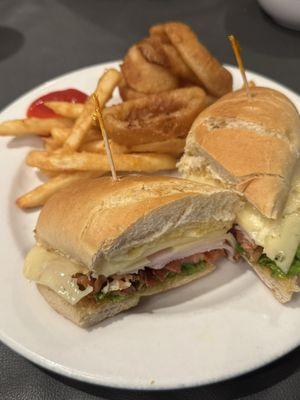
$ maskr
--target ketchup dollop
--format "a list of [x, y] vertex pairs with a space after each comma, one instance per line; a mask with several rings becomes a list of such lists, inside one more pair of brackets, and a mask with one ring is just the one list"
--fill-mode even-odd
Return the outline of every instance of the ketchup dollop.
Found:
[[44, 103], [48, 101], [64, 101], [74, 103], [84, 103], [88, 96], [84, 93], [76, 89], [71, 88], [66, 90], [56, 91], [49, 93], [40, 97], [30, 104], [27, 110], [27, 117], [48, 118], [56, 118], [61, 116], [57, 114], [45, 105]]

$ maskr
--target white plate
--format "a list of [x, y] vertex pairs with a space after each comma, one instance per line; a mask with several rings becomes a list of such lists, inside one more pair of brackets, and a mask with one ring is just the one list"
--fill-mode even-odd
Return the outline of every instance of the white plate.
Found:
[[[179, 388], [210, 383], [229, 378], [257, 368], [285, 354], [300, 344], [300, 296], [286, 306], [279, 305], [254, 274], [243, 264], [234, 265], [225, 261], [216, 273], [186, 286], [142, 301], [138, 307], [106, 321], [91, 330], [80, 329], [53, 311], [38, 293], [34, 285], [24, 279], [22, 275], [22, 267], [24, 256], [34, 242], [32, 232], [37, 216], [36, 212], [22, 212], [13, 203], [17, 196], [35, 186], [38, 181], [34, 171], [24, 165], [24, 157], [32, 145], [39, 142], [29, 138], [18, 140], [0, 138], [0, 154], [1, 186], [0, 206], [2, 218], [0, 237], [1, 248], [0, 257], [0, 339], [11, 348], [37, 364], [55, 372], [80, 380], [114, 387], [156, 389]], [[22, 117], [29, 103], [39, 96], [50, 91], [70, 87], [75, 87], [89, 93], [95, 87], [97, 79], [106, 67], [118, 65], [111, 63], [85, 68], [62, 76], [38, 87], [20, 98], [2, 112], [1, 120]], [[298, 96], [286, 88], [261, 76], [249, 72], [248, 77], [260, 85], [268, 86], [280, 90], [299, 106], [300, 100]], [[237, 69], [229, 67], [234, 76], [235, 88], [242, 84]]]

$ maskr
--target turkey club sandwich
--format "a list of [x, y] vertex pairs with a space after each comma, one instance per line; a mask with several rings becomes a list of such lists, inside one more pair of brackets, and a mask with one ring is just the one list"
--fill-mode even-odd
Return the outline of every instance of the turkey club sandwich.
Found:
[[141, 297], [155, 294], [179, 286], [206, 275], [214, 270], [216, 261], [221, 257], [234, 255], [234, 236], [227, 231], [232, 227], [235, 209], [238, 204], [238, 196], [229, 190], [202, 185], [182, 179], [155, 176], [141, 177], [131, 176], [115, 181], [108, 177], [84, 180], [57, 193], [47, 202], [40, 214], [35, 231], [37, 244], [30, 251], [25, 259], [24, 273], [27, 278], [37, 283], [40, 292], [46, 300], [54, 309], [80, 326], [90, 326], [106, 318], [137, 305]]
[[281, 302], [289, 302], [293, 293], [299, 290], [298, 279], [300, 271], [300, 172], [298, 160], [300, 147], [300, 121], [298, 111], [288, 98], [278, 91], [261, 87], [251, 88], [251, 98], [247, 97], [246, 90], [240, 90], [226, 95], [202, 112], [195, 121], [188, 136], [184, 155], [180, 161], [179, 168], [184, 177], [194, 180], [209, 183], [216, 187], [230, 188], [241, 192], [247, 201], [245, 207], [238, 213], [236, 223], [232, 231], [237, 241], [237, 249], [249, 263], [263, 281], [272, 291], [275, 297]]

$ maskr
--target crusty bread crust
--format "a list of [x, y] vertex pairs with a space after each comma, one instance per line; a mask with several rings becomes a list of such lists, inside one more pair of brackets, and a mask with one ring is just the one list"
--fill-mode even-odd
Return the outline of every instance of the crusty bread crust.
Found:
[[192, 223], [196, 224], [210, 222], [214, 228], [229, 227], [234, 219], [234, 207], [238, 200], [238, 196], [230, 191], [198, 184], [193, 182], [176, 178], [157, 176], [126, 176], [115, 182], [109, 177], [91, 179], [79, 182], [52, 196], [41, 211], [36, 228], [36, 238], [38, 242], [47, 248], [57, 250], [66, 256], [74, 259], [89, 268], [93, 268], [97, 263], [99, 257], [110, 257], [121, 251], [158, 239], [162, 235], [176, 228]]
[[227, 187], [236, 189], [243, 193], [247, 199], [251, 203], [264, 215], [269, 218], [277, 218], [285, 203], [296, 161], [300, 151], [300, 122], [299, 115], [296, 109], [286, 96], [274, 90], [255, 86], [251, 91], [252, 96], [249, 100], [244, 89], [226, 95], [202, 112], [195, 121], [188, 136], [184, 154], [179, 164], [179, 168], [183, 176], [197, 175], [197, 168], [202, 175], [211, 175], [215, 180], [216, 187], [220, 181]]
[[220, 128], [216, 131], [210, 131], [204, 126], [200, 126], [195, 133], [195, 140], [197, 144], [201, 146], [202, 151], [207, 153], [212, 159], [217, 160], [229, 176], [234, 178], [236, 182], [240, 182], [252, 176], [269, 175], [274, 175], [283, 178], [287, 175], [290, 176], [296, 159], [296, 155], [290, 151], [289, 144], [277, 137], [257, 135], [257, 132], [242, 129], [234, 130], [236, 129]]
[[269, 268], [263, 267], [258, 264], [252, 263], [245, 259], [248, 263], [255, 271], [264, 284], [271, 290], [275, 298], [281, 303], [285, 303], [290, 301], [292, 297], [293, 293], [300, 291], [297, 280], [298, 280], [297, 276], [288, 278], [277, 278], [273, 276]]
[[129, 296], [126, 300], [119, 302], [102, 302], [96, 303], [96, 301], [88, 297], [82, 299], [76, 305], [72, 305], [66, 301], [51, 289], [43, 285], [37, 284], [38, 290], [51, 307], [57, 312], [74, 323], [82, 327], [86, 328], [94, 325], [105, 319], [113, 316], [137, 305], [139, 301], [139, 296]]
[[139, 303], [141, 297], [152, 295], [159, 293], [181, 286], [206, 275], [213, 271], [215, 267], [208, 264], [204, 270], [194, 274], [185, 276], [181, 275], [167, 280], [163, 283], [151, 288], [149, 288], [141, 292], [130, 295], [126, 299], [119, 302], [114, 302], [110, 300], [105, 300], [97, 302], [91, 297], [84, 298], [75, 305], [70, 304], [48, 287], [38, 284], [37, 287], [41, 294], [53, 309], [79, 326], [86, 328], [94, 325], [105, 319], [113, 316], [119, 313], [135, 306]]
[[238, 129], [243, 126], [264, 136], [277, 136], [287, 141], [295, 148], [300, 149], [299, 126], [300, 128], [299, 114], [293, 103], [283, 94], [273, 89], [262, 87], [250, 87], [252, 96], [250, 101], [245, 90], [241, 89], [227, 94], [202, 112], [195, 123], [195, 127], [203, 121], [209, 122], [216, 127], [235, 127]]
[[[250, 179], [249, 182], [243, 182], [244, 187], [241, 190], [250, 203], [255, 204], [258, 209], [260, 210], [263, 215], [276, 215], [279, 210], [283, 209], [285, 202], [289, 189], [288, 183], [284, 181], [281, 177], [275, 176], [258, 176], [258, 177]], [[239, 189], [239, 185], [237, 185], [237, 189]]]

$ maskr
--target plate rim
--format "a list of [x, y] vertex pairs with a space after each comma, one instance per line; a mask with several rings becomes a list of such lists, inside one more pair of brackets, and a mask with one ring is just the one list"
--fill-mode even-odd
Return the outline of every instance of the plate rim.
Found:
[[0, 331], [0, 341], [6, 345], [10, 349], [36, 365], [43, 368], [47, 371], [54, 373], [61, 376], [85, 383], [101, 386], [112, 389], [128, 390], [135, 391], [142, 390], [148, 392], [176, 390], [189, 389], [225, 382], [235, 379], [265, 367], [289, 354], [299, 347], [300, 343], [296, 345], [291, 347], [287, 352], [284, 351], [274, 358], [270, 357], [264, 364], [257, 363], [250, 367], [242, 370], [238, 373], [224, 374], [224, 376], [217, 379], [208, 379], [200, 384], [196, 382], [192, 384], [164, 385], [155, 385], [155, 387], [151, 387], [151, 384], [145, 385], [126, 386], [121, 383], [114, 383], [106, 382], [93, 375], [75, 372], [72, 368], [63, 366], [52, 361], [28, 349], [21, 344], [9, 338]]
[[[263, 363], [259, 362], [255, 362], [250, 366], [241, 370], [237, 373], [233, 372], [229, 373], [224, 372], [221, 376], [219, 375], [216, 379], [212, 378], [190, 384], [179, 383], [175, 385], [173, 383], [164, 385], [157, 384], [151, 388], [151, 384], [131, 385], [126, 385], [123, 381], [115, 382], [111, 382], [104, 376], [99, 376], [72, 369], [63, 365], [50, 360], [34, 351], [30, 350], [28, 347], [6, 335], [0, 327], [0, 341], [13, 351], [46, 370], [68, 378], [74, 379], [78, 381], [99, 385], [110, 388], [115, 388], [129, 390], [139, 390], [150, 391], [192, 388], [216, 383], [236, 378], [255, 370], [262, 368], [279, 359], [296, 349], [300, 344], [300, 337], [298, 343], [287, 348], [279, 353], [275, 356], [267, 357]], [[99, 63], [86, 66], [56, 76], [34, 87], [22, 94], [17, 98], [9, 103], [1, 110], [0, 115], [25, 97], [29, 96], [36, 91], [46, 89], [46, 87], [55, 84], [57, 80], [63, 79], [74, 73], [79, 73], [90, 69], [112, 67], [117, 68], [117, 66], [122, 60], [113, 60], [103, 63]], [[300, 98], [298, 93], [286, 86], [262, 74], [250, 70], [246, 70], [247, 73], [267, 80], [284, 91], [289, 91], [292, 95], [297, 97], [300, 105]], [[238, 68], [229, 64], [223, 64], [226, 68], [237, 71]]]

